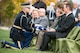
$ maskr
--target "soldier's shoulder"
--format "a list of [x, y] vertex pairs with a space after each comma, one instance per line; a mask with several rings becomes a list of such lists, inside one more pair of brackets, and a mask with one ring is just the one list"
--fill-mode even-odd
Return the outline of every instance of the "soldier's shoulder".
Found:
[[22, 12], [21, 12], [17, 14], [17, 17], [20, 17], [25, 14]]

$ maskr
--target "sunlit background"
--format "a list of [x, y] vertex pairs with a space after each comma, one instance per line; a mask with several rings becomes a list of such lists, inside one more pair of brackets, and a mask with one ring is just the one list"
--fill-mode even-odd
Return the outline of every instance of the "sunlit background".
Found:
[[[12, 26], [14, 19], [17, 13], [18, 14], [19, 13], [21, 9], [20, 4], [24, 2], [27, 2], [29, 0], [0, 0], [0, 25], [5, 26]], [[65, 1], [63, 0], [43, 0], [46, 4], [48, 7], [50, 4], [50, 2], [54, 2], [57, 3], [59, 1]], [[69, 1], [78, 2], [76, 3], [80, 4], [80, 1], [79, 3], [80, 0], [68, 0]], [[33, 0], [33, 5], [34, 3], [34, 2], [37, 0]]]

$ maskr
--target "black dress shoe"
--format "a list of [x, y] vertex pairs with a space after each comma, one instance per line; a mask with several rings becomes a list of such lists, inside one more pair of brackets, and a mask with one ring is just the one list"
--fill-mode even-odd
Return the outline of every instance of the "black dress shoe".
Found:
[[46, 50], [40, 49], [37, 50], [40, 51], [44, 51]]
[[42, 51], [49, 51], [49, 49], [45, 48], [47, 49], [41, 49], [41, 48], [37, 50]]
[[1, 48], [4, 48], [5, 46], [5, 40], [2, 40], [1, 43]]

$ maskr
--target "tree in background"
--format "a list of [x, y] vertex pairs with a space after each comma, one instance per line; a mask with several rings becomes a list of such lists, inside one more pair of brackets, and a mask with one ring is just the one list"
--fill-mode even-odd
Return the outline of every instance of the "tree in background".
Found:
[[[21, 9], [20, 4], [24, 2], [27, 2], [29, 0], [0, 0], [0, 23], [3, 25], [8, 26], [12, 26], [14, 18], [15, 18], [16, 14], [18, 14], [19, 13]], [[48, 6], [50, 3], [50, 2], [54, 2], [58, 0], [43, 0]], [[35, 1], [37, 0], [33, 0], [33, 4]]]
[[0, 23], [2, 26], [5, 21], [6, 16], [5, 11], [5, 10], [7, 6], [8, 0], [0, 0], [0, 22], [2, 23]]
[[27, 0], [12, 0], [13, 4], [14, 4], [15, 8], [13, 12], [15, 13], [13, 14], [18, 14], [19, 13], [21, 9], [20, 5], [22, 4], [20, 3], [27, 2]]

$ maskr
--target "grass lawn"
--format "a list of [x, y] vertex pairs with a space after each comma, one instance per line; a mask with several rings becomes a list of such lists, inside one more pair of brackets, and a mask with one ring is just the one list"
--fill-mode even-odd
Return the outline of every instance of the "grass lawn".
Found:
[[[34, 47], [30, 47], [22, 50], [17, 49], [17, 50], [7, 48], [0, 48], [0, 53], [54, 53], [50, 51], [43, 51], [45, 52], [37, 51], [35, 47], [34, 45]], [[9, 41], [10, 43], [11, 39], [9, 37], [9, 31], [8, 30], [4, 30], [0, 29], [0, 41], [3, 40]], [[0, 46], [1, 47], [1, 43]]]

